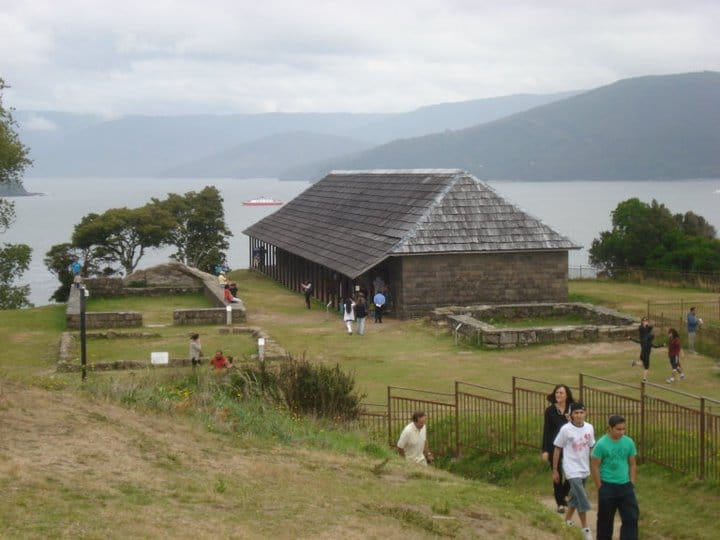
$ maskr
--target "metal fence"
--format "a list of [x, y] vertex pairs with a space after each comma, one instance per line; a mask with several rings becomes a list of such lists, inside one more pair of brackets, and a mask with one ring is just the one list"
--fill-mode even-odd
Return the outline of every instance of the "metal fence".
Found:
[[[374, 440], [394, 446], [402, 430], [416, 411], [425, 411], [428, 417], [428, 439], [431, 450], [438, 456], [455, 456], [472, 451], [481, 451], [501, 455], [514, 455], [520, 446], [541, 450], [544, 411], [548, 404], [546, 399], [556, 385], [551, 382], [513, 376], [511, 391], [457, 381], [454, 394], [388, 386], [387, 405], [368, 404], [359, 422]], [[651, 383], [635, 386], [595, 376], [580, 374], [577, 398], [584, 402], [588, 410], [588, 420], [595, 426], [597, 435], [603, 432], [608, 416], [619, 413], [627, 419], [629, 433], [637, 444], [639, 458], [704, 479], [720, 480], [720, 401], [690, 394]]]
[[687, 316], [690, 307], [696, 307], [697, 316], [703, 319], [703, 324], [698, 330], [696, 334], [695, 349], [704, 354], [716, 357], [720, 356], [720, 296], [717, 300], [707, 301], [689, 301], [682, 299], [675, 301], [647, 301], [647, 316], [655, 326], [665, 329], [672, 327], [679, 331], [683, 341], [683, 345], [687, 343]]
[[640, 283], [647, 282], [662, 284], [680, 285], [717, 291], [720, 290], [720, 272], [698, 272], [667, 269], [658, 269], [635, 267], [614, 267], [610, 272], [598, 267], [582, 265], [577, 266], [569, 265], [568, 270], [568, 279], [611, 279], [636, 282]]

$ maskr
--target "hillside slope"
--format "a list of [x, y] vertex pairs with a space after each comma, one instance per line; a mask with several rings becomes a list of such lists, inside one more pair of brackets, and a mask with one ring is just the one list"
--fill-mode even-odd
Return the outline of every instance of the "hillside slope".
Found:
[[351, 158], [316, 164], [312, 167], [287, 171], [287, 177], [319, 178], [332, 169], [405, 168], [463, 168], [484, 179], [551, 180], [577, 180], [674, 179], [720, 177], [720, 72], [704, 72], [676, 75], [643, 77], [623, 80], [595, 90], [486, 124], [463, 130], [392, 142]]
[[[0, 380], [0, 409], [2, 413], [2, 437], [0, 441], [0, 487], [5, 497], [0, 509], [0, 535], [4, 538], [391, 538], [435, 538], [439, 536], [534, 539], [573, 537], [560, 528], [544, 530], [519, 508], [514, 508], [518, 497], [497, 497], [501, 490], [461, 479], [434, 469], [420, 471], [397, 460], [379, 470], [378, 460], [289, 447], [258, 447], [243, 438], [213, 433], [179, 415], [142, 414], [108, 403], [80, 398], [69, 392], [53, 392]], [[433, 505], [449, 504], [450, 515], [435, 515]]]

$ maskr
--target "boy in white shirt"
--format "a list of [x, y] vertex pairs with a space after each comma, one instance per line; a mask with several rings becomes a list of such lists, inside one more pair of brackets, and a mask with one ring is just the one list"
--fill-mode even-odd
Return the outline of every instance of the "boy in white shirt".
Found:
[[592, 540], [592, 533], [587, 524], [587, 512], [591, 507], [584, 485], [586, 480], [590, 475], [590, 452], [595, 443], [594, 430], [593, 426], [585, 421], [586, 410], [581, 402], [570, 403], [570, 422], [562, 426], [554, 441], [553, 466], [553, 481], [559, 481], [558, 464], [562, 453], [562, 464], [565, 475], [570, 485], [570, 495], [565, 520], [568, 525], [572, 525], [572, 516], [577, 508], [585, 540]]

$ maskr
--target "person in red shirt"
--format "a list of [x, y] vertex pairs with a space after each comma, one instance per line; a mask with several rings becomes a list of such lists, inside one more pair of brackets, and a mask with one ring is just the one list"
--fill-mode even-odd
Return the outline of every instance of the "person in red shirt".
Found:
[[225, 300], [228, 304], [233, 303], [239, 303], [241, 299], [234, 297], [230, 289], [230, 285], [225, 285], [224, 288], [224, 298]]
[[668, 353], [671, 369], [671, 376], [665, 381], [668, 383], [672, 383], [677, 380], [684, 379], [685, 375], [682, 370], [680, 362], [681, 344], [679, 334], [676, 329], [670, 328], [668, 331], [668, 336], [669, 340], [668, 345]]
[[224, 357], [222, 350], [218, 350], [214, 356], [210, 361], [210, 365], [216, 370], [226, 369], [229, 365], [228, 359]]

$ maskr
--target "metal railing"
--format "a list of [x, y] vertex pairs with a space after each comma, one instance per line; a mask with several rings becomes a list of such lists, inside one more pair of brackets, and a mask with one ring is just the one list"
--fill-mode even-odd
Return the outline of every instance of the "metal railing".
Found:
[[[481, 451], [501, 455], [514, 455], [520, 446], [540, 450], [543, 430], [543, 412], [547, 406], [547, 397], [556, 384], [550, 382], [513, 376], [511, 391], [458, 381], [453, 394], [398, 387], [387, 387], [387, 405], [367, 404], [359, 423], [374, 440], [394, 446], [402, 430], [416, 411], [425, 411], [428, 418], [428, 439], [431, 450], [438, 456], [460, 455], [469, 451]], [[687, 393], [651, 383], [635, 386], [596, 376], [580, 374], [578, 397], [588, 408], [588, 420], [595, 426], [597, 438], [604, 431], [608, 416], [619, 413], [626, 418], [629, 433], [636, 442], [639, 458], [703, 479], [720, 480], [720, 401]]]

